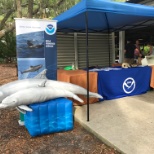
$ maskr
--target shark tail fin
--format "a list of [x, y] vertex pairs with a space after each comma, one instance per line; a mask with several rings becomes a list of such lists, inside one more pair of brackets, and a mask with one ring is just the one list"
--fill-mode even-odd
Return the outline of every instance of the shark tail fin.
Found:
[[103, 98], [100, 94], [91, 92], [89, 92], [89, 97], [93, 97], [103, 99]]

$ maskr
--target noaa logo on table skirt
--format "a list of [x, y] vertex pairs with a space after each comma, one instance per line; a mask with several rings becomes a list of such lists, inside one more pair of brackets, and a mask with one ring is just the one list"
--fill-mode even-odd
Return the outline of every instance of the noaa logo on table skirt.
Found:
[[130, 77], [126, 79], [125, 80], [123, 83], [123, 89], [125, 93], [129, 94], [134, 91], [136, 84], [134, 79]]
[[55, 34], [56, 30], [56, 29], [52, 24], [48, 24], [45, 29], [45, 31], [48, 35], [52, 35]]

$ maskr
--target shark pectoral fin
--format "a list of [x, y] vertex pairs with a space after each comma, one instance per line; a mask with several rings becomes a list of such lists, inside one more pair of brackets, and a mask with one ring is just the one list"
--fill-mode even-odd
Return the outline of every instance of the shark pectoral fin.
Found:
[[26, 111], [32, 112], [33, 110], [29, 107], [25, 105], [21, 105], [19, 106], [18, 107], [18, 108], [23, 110]]
[[15, 108], [21, 113], [24, 114], [26, 114], [26, 111], [21, 109], [18, 107]]
[[38, 87], [45, 87], [45, 83], [48, 81], [45, 80], [39, 84]]

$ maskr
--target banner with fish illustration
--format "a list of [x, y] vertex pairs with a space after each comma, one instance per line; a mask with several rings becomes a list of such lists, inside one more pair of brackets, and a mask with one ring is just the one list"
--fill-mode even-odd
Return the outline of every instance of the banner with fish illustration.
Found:
[[56, 80], [57, 78], [57, 51], [56, 38], [57, 22], [53, 20], [33, 19], [27, 19], [15, 18], [16, 28], [16, 49], [17, 53], [18, 73], [18, 79], [34, 78], [40, 74], [46, 69], [47, 69], [47, 71], [46, 75], [48, 79]]

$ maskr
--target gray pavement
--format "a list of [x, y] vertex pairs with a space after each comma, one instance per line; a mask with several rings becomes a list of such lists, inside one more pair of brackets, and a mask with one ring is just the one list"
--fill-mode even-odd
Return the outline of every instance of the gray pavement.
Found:
[[87, 121], [87, 105], [81, 106], [75, 106], [74, 116], [76, 120], [85, 128], [96, 136], [106, 144], [115, 148], [119, 151], [123, 153], [130, 154], [154, 154], [154, 91], [150, 91], [145, 94], [121, 98], [119, 99], [109, 100], [103, 101], [98, 103], [90, 104], [90, 122]]

